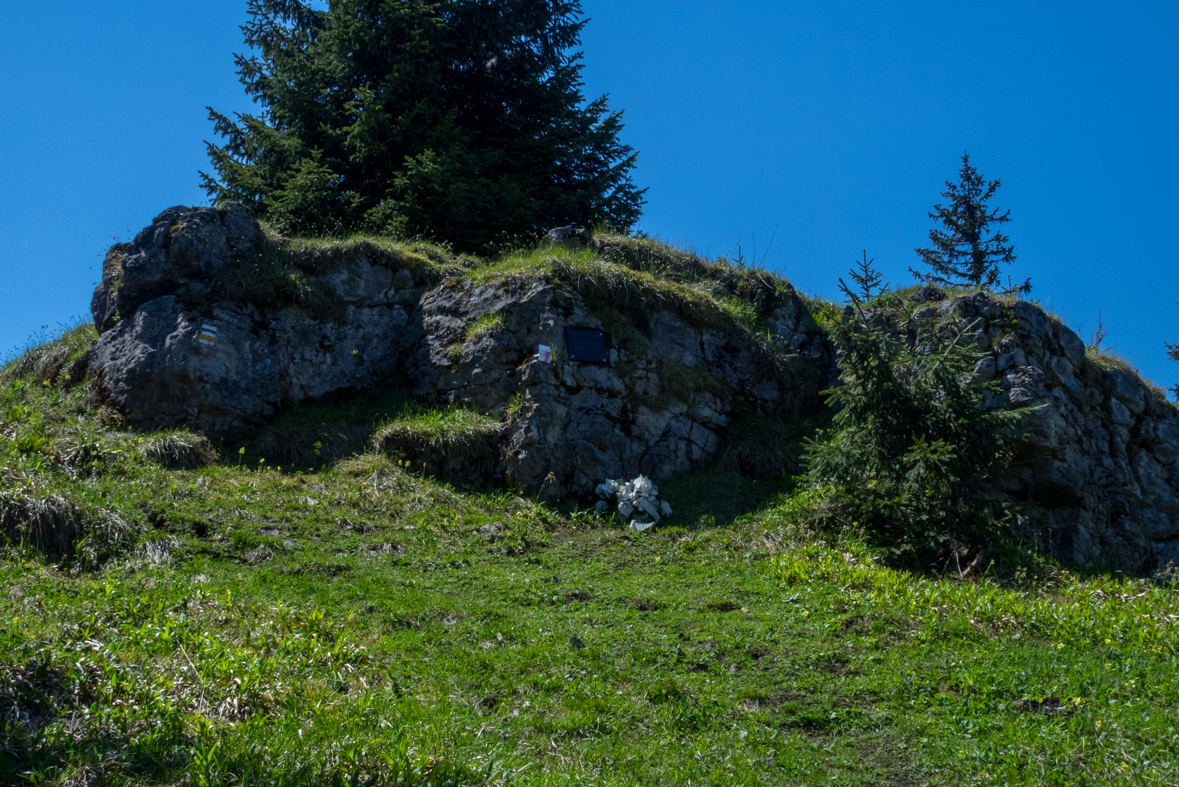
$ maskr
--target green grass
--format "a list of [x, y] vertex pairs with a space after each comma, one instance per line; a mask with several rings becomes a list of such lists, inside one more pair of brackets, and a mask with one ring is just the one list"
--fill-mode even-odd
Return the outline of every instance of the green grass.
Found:
[[445, 408], [443, 409], [412, 409], [405, 414], [381, 427], [378, 431], [378, 441], [385, 434], [391, 431], [418, 435], [424, 440], [443, 440], [457, 436], [468, 436], [473, 437], [484, 436], [499, 429], [499, 422], [494, 419], [476, 412], [460, 408]]
[[497, 419], [461, 408], [425, 409], [419, 407], [409, 409], [397, 418], [382, 425], [372, 437], [372, 449], [392, 458], [408, 470], [457, 482], [478, 483], [491, 480], [497, 465], [502, 424]]
[[693, 327], [717, 327], [725, 318], [718, 304], [711, 296], [685, 284], [599, 259], [593, 249], [576, 250], [557, 249], [516, 252], [472, 273], [476, 280], [488, 281], [527, 277], [541, 277], [553, 282], [568, 286], [586, 298], [595, 298], [610, 304], [639, 328], [645, 328], [650, 315], [661, 310], [673, 311]]
[[266, 312], [298, 306], [317, 319], [327, 320], [338, 319], [344, 314], [344, 304], [337, 294], [316, 278], [316, 274], [324, 273], [351, 260], [363, 258], [374, 264], [392, 269], [409, 271], [416, 286], [436, 286], [446, 275], [460, 275], [485, 264], [482, 260], [454, 255], [444, 247], [419, 240], [409, 241], [361, 235], [344, 238], [293, 238], [281, 236], [268, 227], [266, 248], [258, 254], [223, 266], [186, 292], [190, 307], [207, 312], [216, 301], [227, 300], [251, 304]]
[[30, 341], [28, 346], [22, 351], [0, 363], [0, 378], [13, 379], [24, 378], [33, 383], [44, 385], [69, 386], [82, 382], [86, 372], [87, 354], [98, 333], [88, 318], [79, 317], [69, 324], [62, 326], [60, 334], [57, 338], [50, 340], [43, 335]]
[[264, 312], [296, 307], [304, 309], [308, 314], [323, 320], [338, 319], [343, 315], [345, 306], [341, 298], [323, 283], [306, 272], [288, 262], [281, 253], [273, 250], [248, 258], [224, 265], [213, 272], [201, 286], [187, 290], [190, 306], [207, 313], [214, 303], [225, 300], [254, 305]]
[[501, 313], [496, 312], [482, 315], [471, 322], [467, 327], [464, 340], [469, 341], [484, 333], [500, 330], [504, 327], [504, 319]]
[[[272, 438], [330, 428], [360, 430], [347, 452], [329, 445], [298, 471], [254, 450], [255, 439], [212, 447], [184, 431], [143, 435], [127, 430], [64, 370], [84, 340], [66, 352], [51, 348], [11, 361], [0, 374], [0, 632], [0, 784], [215, 785], [877, 785], [1157, 785], [1179, 783], [1178, 590], [1133, 578], [1075, 574], [1038, 559], [1034, 570], [964, 581], [887, 569], [859, 542], [803, 528], [817, 494], [783, 473], [754, 478], [720, 466], [658, 483], [676, 512], [644, 535], [576, 508], [545, 506], [504, 489], [462, 493], [365, 446], [388, 428], [426, 444], [498, 430], [498, 421], [460, 410], [423, 410], [395, 380], [370, 395], [323, 400], [292, 411]], [[743, 414], [733, 444], [794, 451], [809, 422]]]
[[229, 439], [223, 450], [231, 452], [245, 448], [243, 455], [250, 463], [264, 462], [293, 470], [314, 470], [342, 459], [357, 456], [367, 451], [373, 435], [382, 424], [419, 406], [403, 374], [398, 373], [377, 382], [371, 389], [359, 393], [345, 392], [297, 404], [286, 409], [272, 419]]
[[436, 284], [448, 275], [461, 275], [465, 270], [485, 265], [484, 260], [455, 254], [445, 246], [422, 240], [406, 240], [358, 234], [342, 238], [322, 238], [284, 237], [268, 229], [268, 236], [286, 262], [307, 272], [320, 272], [331, 268], [346, 260], [363, 254], [371, 263], [397, 270], [409, 270], [418, 285]]
[[0, 635], [1, 702], [29, 713], [30, 724], [8, 726], [4, 767], [30, 774], [32, 783], [61, 784], [101, 774], [110, 783], [329, 783], [333, 777], [418, 785], [397, 772], [430, 770], [454, 784], [1167, 784], [1176, 774], [1175, 590], [1135, 581], [1061, 574], [1000, 584], [917, 577], [883, 568], [855, 544], [823, 545], [795, 528], [796, 498], [783, 491], [760, 512], [731, 522], [687, 520], [675, 485], [663, 487], [680, 523], [641, 536], [581, 514], [560, 513], [508, 495], [458, 495], [377, 457], [361, 457], [319, 474], [291, 476], [226, 467], [165, 473], [152, 484], [151, 533], [132, 554], [97, 573], [70, 574], [16, 548], [0, 561], [5, 629]]

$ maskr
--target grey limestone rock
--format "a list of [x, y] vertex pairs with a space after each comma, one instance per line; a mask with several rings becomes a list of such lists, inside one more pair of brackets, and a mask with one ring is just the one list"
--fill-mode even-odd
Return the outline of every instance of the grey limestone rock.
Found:
[[575, 249], [589, 246], [593, 241], [592, 233], [584, 227], [572, 226], [553, 228], [545, 234], [542, 240], [542, 245], [547, 247], [562, 246]]
[[[787, 385], [758, 366], [754, 348], [736, 335], [692, 327], [670, 311], [649, 315], [649, 328], [626, 338], [609, 336], [610, 365], [574, 364], [564, 351], [564, 328], [602, 329], [604, 325], [577, 294], [537, 278], [484, 283], [456, 277], [422, 299], [423, 343], [408, 366], [419, 392], [487, 413], [500, 411], [517, 396], [519, 404], [507, 427], [503, 464], [505, 475], [520, 485], [552, 495], [588, 493], [605, 478], [632, 477], [641, 473], [658, 478], [687, 470], [714, 454], [720, 446], [733, 402], [743, 399], [756, 406], [774, 408], [791, 397]], [[783, 341], [799, 347], [819, 343], [788, 313], [778, 315]], [[554, 349], [552, 364], [537, 358], [541, 344]]]
[[92, 301], [92, 316], [100, 332], [110, 329], [120, 317], [128, 316], [140, 305], [160, 296], [174, 293], [190, 280], [212, 272], [231, 260], [256, 254], [261, 251], [265, 238], [260, 226], [245, 207], [235, 204], [223, 209], [174, 207], [163, 212], [130, 243], [119, 243], [111, 247], [104, 260], [102, 280], [96, 288]]
[[[90, 367], [109, 403], [131, 423], [152, 428], [183, 424], [215, 432], [233, 429], [270, 415], [283, 406], [343, 389], [368, 387], [395, 369], [418, 339], [419, 331], [412, 315], [422, 290], [412, 286], [412, 278], [371, 263], [360, 253], [319, 275], [321, 284], [335, 293], [343, 305], [337, 319], [320, 319], [296, 307], [265, 313], [253, 305], [222, 300], [198, 311], [191, 297], [202, 277], [227, 263], [259, 252], [265, 239], [255, 219], [240, 205], [221, 210], [176, 208], [164, 212], [130, 244], [117, 244], [108, 255], [108, 268], [94, 298], [95, 319], [101, 332]], [[411, 286], [399, 290], [398, 281]]]
[[[573, 363], [564, 349], [565, 328], [608, 328], [574, 289], [537, 275], [485, 281], [459, 274], [430, 289], [410, 271], [372, 262], [361, 249], [303, 271], [340, 305], [331, 315], [199, 297], [205, 280], [220, 267], [265, 252], [268, 241], [247, 210], [234, 207], [166, 210], [131, 243], [112, 246], [92, 306], [100, 334], [90, 366], [110, 404], [134, 424], [155, 428], [185, 423], [206, 431], [230, 430], [269, 415], [285, 405], [344, 389], [369, 387], [402, 365], [420, 394], [489, 414], [504, 414], [495, 473], [545, 495], [586, 494], [605, 478], [666, 477], [706, 462], [723, 445], [735, 407], [777, 410], [815, 406], [821, 389], [837, 382], [834, 351], [798, 296], [789, 291], [773, 302], [764, 339], [795, 355], [792, 374], [765, 364], [764, 349], [745, 333], [691, 324], [671, 309], [646, 314], [641, 330], [607, 331], [608, 365]], [[989, 406], [1023, 411], [1014, 475], [995, 489], [1025, 503], [1028, 535], [1075, 563], [1135, 571], [1159, 570], [1179, 559], [1179, 410], [1129, 371], [1096, 365], [1075, 333], [1031, 303], [1010, 303], [979, 293], [952, 298], [934, 287], [913, 294], [920, 316], [908, 340], [921, 344], [924, 331], [943, 331], [954, 321], [968, 330], [983, 356], [973, 372], [975, 381], [999, 383]], [[590, 242], [573, 227], [549, 234], [554, 245]], [[555, 351], [551, 364], [537, 357], [541, 344]]]
[[986, 381], [995, 369], [1004, 393], [992, 399], [990, 406], [1026, 410], [1018, 429], [1025, 440], [1018, 454], [1014, 476], [1003, 490], [1026, 503], [1029, 519], [1038, 524], [1037, 538], [1062, 558], [1084, 564], [1139, 572], [1159, 569], [1179, 553], [1179, 411], [1161, 394], [1121, 368], [1103, 368], [1086, 358], [1084, 343], [1071, 329], [1049, 317], [1035, 304], [1020, 302], [1011, 305], [979, 294], [944, 300], [937, 309], [940, 316], [965, 322], [977, 321], [976, 328], [992, 338], [992, 347], [975, 368], [976, 379]]

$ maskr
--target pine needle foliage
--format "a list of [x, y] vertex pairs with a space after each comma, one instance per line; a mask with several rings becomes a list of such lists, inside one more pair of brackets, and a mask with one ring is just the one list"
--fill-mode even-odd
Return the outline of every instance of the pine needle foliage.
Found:
[[996, 385], [973, 382], [971, 373], [980, 356], [966, 334], [970, 326], [937, 324], [915, 318], [915, 304], [898, 302], [866, 255], [849, 274], [854, 284], [838, 283], [850, 304], [850, 313], [831, 326], [831, 337], [839, 353], [840, 384], [824, 393], [835, 412], [830, 429], [805, 443], [805, 461], [811, 480], [829, 489], [828, 510], [836, 522], [864, 532], [869, 541], [905, 562], [924, 563], [937, 551], [964, 545], [984, 546], [999, 537], [999, 522], [1011, 513], [987, 491], [1007, 467], [1010, 453], [1005, 427], [1012, 425], [1023, 413], [985, 410], [984, 403]]
[[[988, 182], [970, 163], [969, 154], [963, 153], [958, 183], [947, 181], [942, 197], [947, 200], [947, 204], [936, 204], [928, 216], [940, 224], [943, 229], [932, 229], [929, 234], [932, 248], [915, 249], [928, 271], [909, 270], [915, 277], [929, 283], [948, 287], [967, 286], [992, 290], [999, 280], [999, 265], [1015, 262], [1014, 247], [999, 228], [1010, 221], [1010, 211], [989, 208], [988, 204], [1002, 183], [998, 179]], [[1029, 279], [1022, 284], [1011, 287], [1013, 293], [1030, 293], [1031, 285]]]
[[[1168, 357], [1175, 361], [1179, 361], [1179, 343], [1165, 343], [1167, 351]], [[1172, 388], [1172, 392], [1177, 402], [1179, 402], [1179, 383]]]
[[215, 175], [202, 173], [203, 187], [216, 202], [241, 201], [285, 234], [338, 235], [357, 232], [448, 241], [459, 251], [486, 253], [558, 226], [575, 223], [629, 228], [641, 214], [642, 193], [630, 179], [637, 155], [619, 140], [621, 112], [609, 111], [605, 97], [586, 102], [581, 92], [581, 55], [576, 51], [585, 22], [578, 0], [334, 0], [325, 11], [298, 0], [249, 0], [245, 42], [254, 52], [237, 56], [238, 72], [248, 94], [263, 107], [261, 114], [230, 117], [209, 108], [221, 145], [207, 144]]

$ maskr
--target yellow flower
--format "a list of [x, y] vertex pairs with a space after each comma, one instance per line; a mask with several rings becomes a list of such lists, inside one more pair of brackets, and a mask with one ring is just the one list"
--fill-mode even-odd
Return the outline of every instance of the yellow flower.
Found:
[[244, 446], [239, 449], [239, 455], [244, 455], [245, 451], [245, 450]]
[[1110, 643], [1111, 645], [1112, 641], [1109, 637], [1105, 640], [1105, 644], [1109, 645]]

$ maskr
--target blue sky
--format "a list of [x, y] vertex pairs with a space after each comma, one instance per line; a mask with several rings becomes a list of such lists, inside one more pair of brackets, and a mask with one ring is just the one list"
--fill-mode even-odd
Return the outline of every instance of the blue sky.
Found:
[[[995, 204], [1012, 210], [1008, 230], [1019, 258], [1010, 273], [1033, 279], [1034, 295], [1088, 339], [1101, 312], [1111, 344], [1149, 378], [1168, 387], [1179, 381], [1179, 365], [1166, 359], [1162, 342], [1179, 340], [1179, 269], [1173, 237], [1179, 203], [1179, 88], [1179, 5], [1172, 3], [1021, 2], [853, 2], [583, 0], [590, 23], [583, 36], [587, 96], [609, 93], [612, 107], [626, 110], [624, 139], [641, 152], [635, 179], [650, 191], [640, 230], [712, 254], [753, 253], [804, 290], [835, 298], [837, 282], [864, 248], [893, 281], [903, 285], [932, 224], [926, 214], [968, 150], [982, 174], [1003, 179]], [[197, 3], [47, 1], [10, 4], [0, 36], [0, 225], [7, 255], [0, 269], [0, 356], [40, 331], [86, 313], [103, 254], [113, 240], [126, 240], [166, 206], [204, 203], [196, 172], [207, 167], [203, 141], [213, 137], [204, 106], [228, 112], [251, 109], [233, 71], [246, 0], [207, 0]]]

